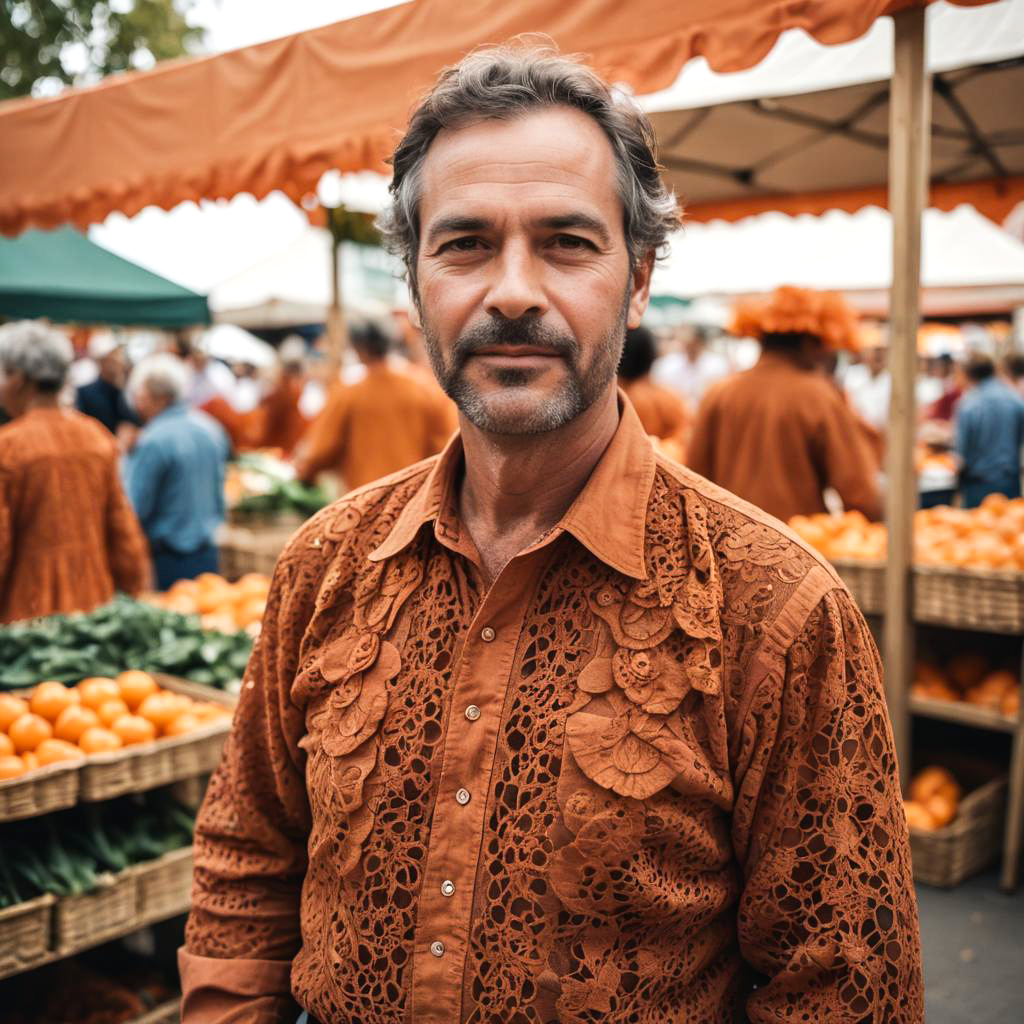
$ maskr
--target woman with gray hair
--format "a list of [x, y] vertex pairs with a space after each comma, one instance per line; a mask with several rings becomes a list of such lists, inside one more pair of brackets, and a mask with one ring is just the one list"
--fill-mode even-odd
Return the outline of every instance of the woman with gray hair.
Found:
[[117, 444], [98, 422], [77, 412], [61, 408], [58, 398], [73, 358], [71, 345], [63, 335], [38, 323], [26, 321], [0, 327], [0, 403], [13, 421], [0, 428], [0, 622], [62, 612], [87, 610], [112, 598], [116, 589], [135, 594], [149, 581], [145, 540], [119, 481]]

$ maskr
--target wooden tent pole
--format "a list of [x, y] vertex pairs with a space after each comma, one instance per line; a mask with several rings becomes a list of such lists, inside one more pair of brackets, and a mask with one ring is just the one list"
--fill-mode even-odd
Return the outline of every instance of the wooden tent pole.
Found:
[[342, 366], [347, 333], [343, 304], [342, 288], [341, 239], [333, 221], [334, 209], [328, 209], [328, 224], [331, 248], [331, 299], [327, 314], [328, 361], [332, 371], [332, 380], [337, 374]]
[[912, 8], [894, 15], [895, 34], [894, 65], [890, 102], [889, 203], [893, 226], [893, 275], [890, 306], [889, 362], [891, 389], [886, 466], [887, 488], [886, 518], [889, 548], [885, 579], [885, 615], [883, 641], [886, 692], [902, 783], [906, 784], [910, 767], [910, 728], [908, 690], [913, 665], [914, 643], [910, 586], [913, 543], [913, 517], [918, 498], [914, 457], [916, 419], [915, 392], [920, 295], [921, 223], [927, 188], [930, 129], [930, 91], [927, 73], [924, 8]]

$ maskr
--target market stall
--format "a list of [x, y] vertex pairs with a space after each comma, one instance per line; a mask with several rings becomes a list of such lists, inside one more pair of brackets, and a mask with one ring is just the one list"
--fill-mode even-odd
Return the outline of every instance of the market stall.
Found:
[[[889, 157], [874, 184], [888, 180], [895, 241], [891, 306], [893, 390], [889, 476], [894, 485], [889, 515], [889, 551], [884, 588], [888, 692], [903, 771], [909, 773], [907, 686], [912, 662], [911, 590], [913, 378], [919, 313], [920, 221], [925, 201], [930, 92], [926, 88], [924, 4], [823, 0], [786, 7], [748, 0], [713, 6], [691, 0], [674, 4], [625, 5], [595, 0], [568, 5], [542, 0], [477, 10], [473, 18], [439, 0], [419, 2], [246, 50], [123, 77], [52, 100], [0, 107], [0, 134], [24, 159], [0, 187], [0, 230], [14, 232], [34, 224], [96, 221], [115, 208], [132, 214], [151, 202], [166, 208], [185, 198], [227, 196], [246, 189], [259, 196], [279, 187], [296, 199], [312, 191], [326, 168], [379, 168], [411, 101], [441, 67], [484, 39], [503, 39], [525, 31], [547, 31], [565, 50], [588, 52], [602, 72], [642, 93], [670, 86], [687, 59], [702, 53], [715, 70], [733, 71], [757, 65], [785, 29], [800, 28], [823, 44], [837, 44], [862, 36], [880, 15], [896, 15], [891, 97], [887, 89]], [[1004, 875], [1006, 885], [1015, 884], [1024, 784], [1024, 730], [1017, 719]], [[785, 181], [764, 182], [744, 173], [744, 185], [751, 194], [777, 196]], [[57, 128], [71, 123], [59, 162], [51, 162]], [[338, 103], [343, 95], [358, 95], [360, 103]], [[196, 111], [202, 112], [203, 131], [195, 131]], [[924, 841], [947, 839], [937, 831]], [[886, 102], [874, 108], [883, 119]]]
[[[785, 284], [820, 290], [839, 291], [862, 315], [886, 317], [892, 276], [891, 253], [892, 219], [886, 210], [868, 206], [852, 215], [836, 209], [820, 216], [764, 213], [735, 222], [717, 221], [689, 224], [672, 239], [669, 257], [655, 269], [651, 296], [691, 299], [703, 297], [732, 301], [739, 298], [764, 295]], [[921, 310], [929, 318], [1011, 312], [1024, 304], [1024, 245], [966, 204], [948, 212], [926, 209], [922, 225]]]
[[29, 230], [15, 238], [0, 237], [0, 316], [12, 319], [44, 317], [59, 323], [102, 324], [174, 328], [210, 323], [210, 314], [206, 298], [104, 249], [73, 228], [61, 227], [51, 231]]

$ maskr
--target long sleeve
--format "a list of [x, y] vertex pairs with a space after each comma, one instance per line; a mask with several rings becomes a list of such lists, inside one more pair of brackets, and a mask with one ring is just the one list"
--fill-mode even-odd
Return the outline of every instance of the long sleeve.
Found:
[[115, 453], [111, 459], [106, 519], [106, 538], [108, 561], [116, 589], [134, 595], [145, 589], [151, 581], [151, 570], [146, 542], [134, 511], [124, 492], [118, 471], [117, 458]]
[[696, 473], [714, 481], [714, 461], [716, 404], [713, 393], [705, 396], [696, 414], [687, 450], [686, 465]]
[[322, 411], [310, 426], [298, 466], [298, 474], [301, 479], [311, 482], [322, 470], [338, 468], [346, 442], [345, 429], [349, 409], [348, 394], [345, 388], [339, 385], [332, 390]]
[[14, 549], [14, 540], [10, 488], [10, 482], [8, 476], [4, 471], [0, 469], [0, 596], [6, 593]]
[[148, 531], [157, 510], [157, 497], [160, 487], [160, 481], [164, 471], [164, 465], [157, 445], [141, 439], [132, 452], [125, 457], [124, 468], [125, 489], [141, 525]]
[[787, 650], [771, 660], [742, 724], [733, 832], [744, 881], [737, 917], [741, 954], [765, 979], [748, 999], [747, 1014], [752, 1024], [815, 1021], [844, 1024], [866, 1021], [918, 1024], [924, 1019], [916, 901], [912, 880], [907, 829], [899, 789], [893, 742], [882, 689], [880, 660], [864, 621], [846, 591], [832, 590], [810, 611]]
[[305, 783], [305, 756], [297, 744], [306, 731], [303, 716], [290, 701], [290, 687], [298, 666], [300, 641], [311, 611], [296, 596], [294, 556], [287, 550], [276, 569], [261, 633], [247, 668], [231, 732], [219, 768], [213, 776], [197, 822], [193, 904], [179, 961], [183, 984], [183, 1024], [274, 1024], [294, 1021], [297, 1011], [290, 990], [290, 964], [300, 945], [300, 893], [307, 866], [306, 845], [310, 828], [310, 812]]
[[878, 477], [879, 463], [856, 414], [837, 393], [830, 407], [825, 410], [821, 430], [822, 458], [827, 486], [833, 487], [840, 496], [846, 508], [860, 511], [869, 519], [878, 520], [882, 513]]

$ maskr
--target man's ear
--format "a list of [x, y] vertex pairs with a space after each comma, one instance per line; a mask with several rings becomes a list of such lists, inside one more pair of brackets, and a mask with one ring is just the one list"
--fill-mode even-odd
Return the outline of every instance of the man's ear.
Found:
[[650, 295], [650, 287], [655, 259], [655, 254], [653, 250], [645, 254], [633, 267], [630, 284], [630, 294], [627, 315], [627, 328], [639, 327], [648, 306]]
[[410, 283], [409, 287], [410, 297], [412, 301], [408, 311], [409, 322], [418, 330], [422, 332], [422, 318], [420, 312], [420, 308], [417, 291], [414, 284]]

